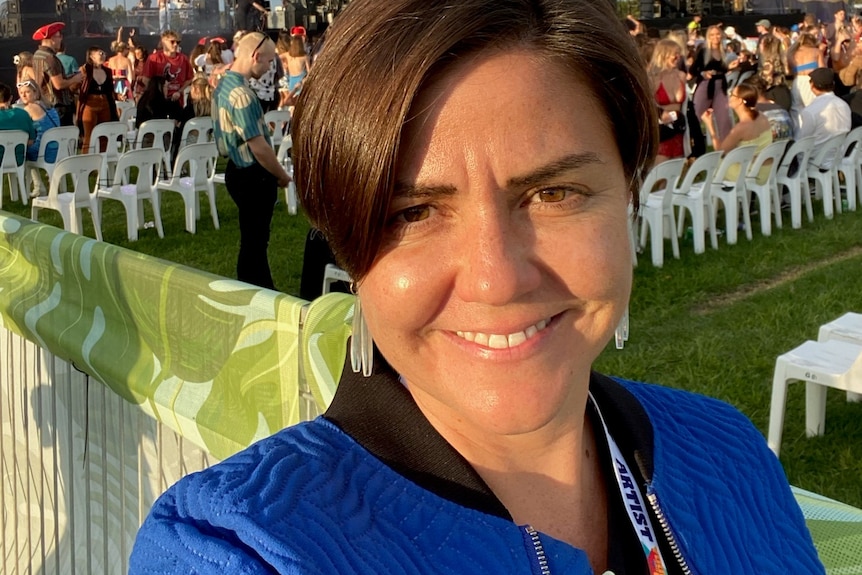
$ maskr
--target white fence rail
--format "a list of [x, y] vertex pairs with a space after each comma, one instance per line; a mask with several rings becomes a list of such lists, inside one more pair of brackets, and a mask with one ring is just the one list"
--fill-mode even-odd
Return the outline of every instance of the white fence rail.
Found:
[[0, 507], [2, 511], [2, 574], [106, 574], [127, 573], [128, 558], [137, 531], [156, 497], [183, 475], [209, 466], [216, 461], [200, 449], [70, 364], [0, 326], [0, 420], [3, 426], [0, 447]]

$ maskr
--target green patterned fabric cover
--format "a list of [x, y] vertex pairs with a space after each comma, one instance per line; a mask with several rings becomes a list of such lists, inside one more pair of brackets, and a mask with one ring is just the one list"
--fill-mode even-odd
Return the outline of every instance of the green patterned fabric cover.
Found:
[[[222, 460], [253, 442], [300, 420], [299, 391], [299, 326], [303, 300], [178, 265], [0, 212], [0, 325], [36, 343], [71, 363]], [[332, 395], [344, 355], [343, 344], [348, 334], [347, 320], [352, 311], [352, 297], [338, 293], [313, 304], [308, 314], [304, 362], [320, 377], [308, 383], [321, 408]], [[317, 322], [326, 330], [325, 336], [314, 333]], [[332, 352], [328, 353], [316, 343], [331, 344]]]
[[[0, 324], [68, 360], [131, 402], [221, 459], [284, 427], [300, 421], [300, 377], [304, 378], [318, 410], [325, 409], [333, 395], [342, 370], [353, 307], [353, 296], [333, 293], [310, 302], [184, 267], [0, 212]], [[862, 511], [797, 488], [793, 489], [829, 574], [862, 573]], [[301, 311], [307, 304], [300, 341]]]

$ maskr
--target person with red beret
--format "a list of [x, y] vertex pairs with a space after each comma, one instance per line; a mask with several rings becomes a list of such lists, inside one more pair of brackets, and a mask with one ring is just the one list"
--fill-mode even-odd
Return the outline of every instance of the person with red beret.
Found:
[[83, 79], [80, 72], [76, 73], [69, 77], [65, 77], [62, 64], [56, 55], [63, 40], [63, 31], [65, 24], [61, 22], [55, 22], [41, 27], [36, 30], [32, 38], [41, 43], [33, 57], [33, 67], [36, 77], [40, 79], [40, 87], [44, 98], [56, 108], [62, 126], [72, 126], [75, 111], [73, 91], [79, 87]]

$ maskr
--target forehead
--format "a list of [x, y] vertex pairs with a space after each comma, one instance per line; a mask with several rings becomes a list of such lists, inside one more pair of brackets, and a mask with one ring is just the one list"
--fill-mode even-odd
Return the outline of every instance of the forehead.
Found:
[[521, 50], [488, 54], [475, 59], [468, 59], [436, 77], [417, 95], [403, 132], [398, 164], [399, 180], [408, 181], [428, 171], [448, 177], [445, 158], [464, 158], [469, 164], [483, 158], [498, 172], [529, 170], [533, 163], [565, 154], [594, 151], [605, 161], [619, 161], [619, 151], [606, 111], [597, 99], [590, 83], [583, 74], [556, 61]]

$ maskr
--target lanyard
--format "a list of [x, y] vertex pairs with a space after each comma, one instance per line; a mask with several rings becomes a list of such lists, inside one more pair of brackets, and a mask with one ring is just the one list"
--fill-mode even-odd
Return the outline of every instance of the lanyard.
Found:
[[627, 515], [639, 539], [647, 561], [649, 575], [665, 575], [667, 571], [658, 546], [658, 540], [647, 510], [642, 494], [635, 482], [629, 466], [609, 432], [598, 405], [590, 393], [590, 400], [598, 413], [610, 452], [614, 472]]

